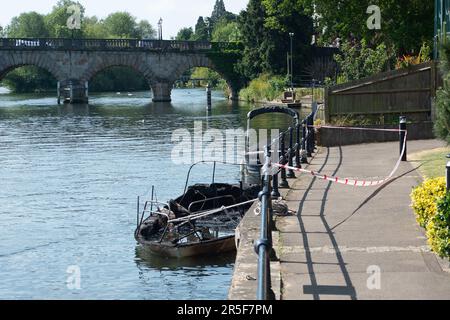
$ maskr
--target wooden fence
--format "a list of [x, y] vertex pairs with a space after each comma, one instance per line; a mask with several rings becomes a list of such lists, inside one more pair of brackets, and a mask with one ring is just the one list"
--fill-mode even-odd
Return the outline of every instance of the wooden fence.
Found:
[[328, 123], [335, 119], [350, 116], [371, 116], [380, 119], [383, 123], [385, 118], [394, 119], [400, 115], [406, 115], [409, 120], [417, 122], [426, 121], [431, 121], [433, 117], [433, 99], [435, 96], [436, 90], [440, 85], [442, 81], [439, 75], [436, 62], [430, 62], [403, 69], [381, 73], [370, 77], [347, 83], [326, 88], [325, 91], [325, 119]]

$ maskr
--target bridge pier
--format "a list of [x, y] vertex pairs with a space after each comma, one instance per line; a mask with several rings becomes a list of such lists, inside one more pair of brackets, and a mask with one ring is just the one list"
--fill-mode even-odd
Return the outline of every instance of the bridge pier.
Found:
[[239, 99], [239, 90], [236, 89], [232, 87], [230, 87], [230, 89], [229, 100], [234, 101], [238, 101]]
[[153, 95], [153, 102], [171, 102], [171, 93], [173, 85], [171, 83], [165, 82], [159, 82], [161, 83], [156, 83], [151, 86]]
[[68, 79], [70, 80], [58, 81], [57, 92], [57, 98], [58, 104], [64, 103], [77, 104], [84, 104], [88, 103], [89, 98], [88, 97], [88, 81], [82, 81], [74, 79]]

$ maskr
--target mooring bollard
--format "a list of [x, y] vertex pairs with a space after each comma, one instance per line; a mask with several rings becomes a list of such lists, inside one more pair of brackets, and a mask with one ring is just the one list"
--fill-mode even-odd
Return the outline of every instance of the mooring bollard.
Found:
[[[285, 133], [281, 133], [280, 136], [280, 151], [281, 155], [280, 160], [280, 164], [285, 165], [289, 162], [287, 160], [286, 162], [285, 153]], [[289, 188], [289, 185], [287, 179], [286, 169], [282, 167], [281, 172], [281, 181], [279, 185], [279, 188]]]
[[[289, 166], [292, 167], [294, 166], [293, 159], [293, 128], [291, 127], [290, 126], [288, 130], [289, 132], [289, 138], [288, 163]], [[287, 178], [294, 179], [292, 178], [296, 178], [296, 176], [293, 169], [289, 169], [287, 174]]]
[[399, 127], [400, 133], [399, 135], [400, 139], [400, 154], [402, 154], [403, 152], [402, 161], [407, 161], [407, 140], [405, 139], [407, 132], [406, 134], [407, 126], [407, 119], [405, 116], [401, 116], [400, 119], [400, 123]]
[[[448, 161], [446, 165], [446, 186], [447, 192], [450, 192], [450, 161]], [[449, 155], [448, 153], [447, 158], [450, 159], [450, 154]]]
[[300, 169], [302, 168], [301, 163], [301, 159], [300, 155], [301, 147], [300, 128], [300, 124], [297, 124], [296, 127], [296, 143], [295, 147], [296, 151], [295, 158], [296, 156], [296, 168]]

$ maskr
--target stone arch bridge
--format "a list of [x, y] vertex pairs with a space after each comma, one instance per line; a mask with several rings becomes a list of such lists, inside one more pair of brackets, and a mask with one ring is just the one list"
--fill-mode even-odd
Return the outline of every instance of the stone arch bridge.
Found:
[[[30, 39], [2, 38], [0, 42], [0, 80], [10, 71], [21, 66], [32, 65], [48, 70], [59, 82], [66, 84], [70, 87], [83, 87], [99, 72], [107, 68], [115, 66], [126, 66], [135, 70], [144, 76], [152, 90], [154, 102], [170, 102], [173, 85], [188, 70], [195, 67], [206, 67], [217, 71], [226, 81], [230, 90], [230, 99], [236, 99], [242, 84], [239, 76], [233, 72], [233, 64], [237, 61], [239, 49], [236, 44], [183, 41], [145, 40], [111, 39], [106, 40], [86, 39]], [[87, 102], [88, 96], [87, 85], [85, 90], [78, 90], [72, 101]]]

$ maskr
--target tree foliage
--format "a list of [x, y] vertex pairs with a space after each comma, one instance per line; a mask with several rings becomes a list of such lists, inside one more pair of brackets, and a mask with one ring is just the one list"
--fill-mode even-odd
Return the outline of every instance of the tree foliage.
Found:
[[14, 17], [11, 22], [7, 29], [7, 32], [10, 37], [24, 38], [25, 37], [46, 37], [50, 35], [47, 29], [44, 16], [36, 12], [29, 12], [27, 13], [23, 13], [17, 17]]
[[356, 44], [348, 42], [344, 42], [341, 46], [341, 54], [335, 56], [335, 59], [339, 66], [340, 75], [339, 82], [345, 82], [360, 79], [386, 70], [394, 56], [394, 52], [389, 52], [385, 44], [378, 45], [375, 49], [368, 47], [364, 39], [360, 44]]
[[213, 31], [211, 40], [214, 42], [237, 42], [241, 40], [241, 34], [238, 23], [236, 21], [228, 22], [226, 20], [222, 20], [220, 21], [215, 26], [215, 27]]
[[241, 13], [238, 20], [243, 42], [245, 47], [242, 60], [238, 67], [238, 69], [242, 74], [250, 79], [257, 77], [260, 73], [279, 74], [287, 74], [287, 54], [290, 50], [290, 40], [289, 33], [294, 33], [293, 50], [295, 62], [294, 67], [297, 75], [303, 69], [310, 59], [310, 46], [313, 29], [312, 19], [306, 15], [303, 6], [299, 4], [297, 0], [250, 0], [246, 10]]
[[437, 91], [436, 104], [436, 113], [435, 132], [437, 136], [445, 140], [450, 144], [450, 46], [448, 43], [443, 46], [441, 53], [441, 61], [440, 68], [443, 75], [443, 87]]
[[188, 41], [192, 39], [194, 34], [192, 27], [188, 27], [190, 28], [184, 28], [180, 29], [178, 33], [177, 32], [176, 40], [183, 41]]
[[202, 16], [200, 16], [197, 21], [196, 25], [195, 26], [195, 33], [193, 36], [193, 40], [198, 41], [208, 41], [210, 36], [209, 33], [209, 28], [204, 19]]
[[[316, 14], [317, 33], [322, 44], [331, 44], [337, 37], [346, 40], [365, 40], [368, 45], [375, 47], [384, 42], [387, 47], [396, 47], [398, 55], [418, 53], [423, 42], [430, 42], [433, 36], [434, 6], [434, 1], [414, 0], [337, 0], [333, 1], [325, 0], [298, 0], [299, 3], [303, 4], [310, 14], [314, 14], [314, 5]], [[381, 30], [369, 30], [366, 23], [369, 16], [366, 12], [369, 5], [378, 5], [381, 10]]]

